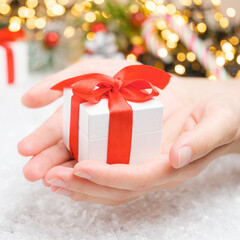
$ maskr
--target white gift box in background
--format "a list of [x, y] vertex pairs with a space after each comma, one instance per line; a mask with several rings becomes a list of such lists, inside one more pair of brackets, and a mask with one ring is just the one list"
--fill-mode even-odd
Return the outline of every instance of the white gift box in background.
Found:
[[[7, 42], [9, 47], [11, 48], [13, 52], [14, 64], [14, 84], [19, 84], [27, 81], [29, 77], [29, 69], [28, 62], [29, 64], [28, 53], [28, 47], [27, 42], [21, 41], [16, 41], [14, 42]], [[8, 75], [7, 62], [7, 58], [6, 49], [2, 46], [0, 44], [0, 86], [7, 85], [8, 85]]]
[[[160, 153], [161, 136], [162, 130], [163, 108], [163, 104], [155, 99], [148, 100], [150, 101], [140, 103], [128, 102], [131, 106], [133, 110], [133, 129], [130, 160], [130, 163], [139, 163], [159, 155]], [[79, 137], [78, 160], [94, 160], [103, 162], [107, 162], [108, 131], [109, 123], [109, 118], [108, 99], [102, 99], [99, 103], [95, 104], [85, 103], [81, 103], [79, 114], [79, 131], [78, 135]], [[63, 126], [63, 136], [64, 142], [69, 150], [69, 141], [71, 109], [71, 103], [72, 89], [66, 87], [64, 91]]]

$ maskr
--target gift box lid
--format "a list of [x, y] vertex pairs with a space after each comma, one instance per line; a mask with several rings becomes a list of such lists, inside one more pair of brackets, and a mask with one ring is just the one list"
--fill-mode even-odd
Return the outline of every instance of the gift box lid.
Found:
[[[81, 104], [80, 108], [79, 117], [79, 131], [86, 135], [88, 139], [92, 139], [107, 138], [108, 136], [109, 118], [108, 99], [102, 99], [98, 104], [85, 103]], [[142, 103], [128, 102], [133, 110], [133, 134], [139, 134], [148, 132], [152, 132], [161, 131], [162, 127], [163, 111], [163, 104], [159, 100], [155, 99], [150, 100]], [[72, 91], [71, 89], [65, 88], [64, 91], [64, 101], [65, 107], [69, 108], [63, 112], [68, 113], [70, 117], [70, 111]]]

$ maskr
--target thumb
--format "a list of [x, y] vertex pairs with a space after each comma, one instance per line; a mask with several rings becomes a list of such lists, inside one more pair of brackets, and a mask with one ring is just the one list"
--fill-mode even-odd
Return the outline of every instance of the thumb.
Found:
[[184, 130], [180, 136], [176, 140], [173, 144], [170, 151], [169, 158], [171, 165], [175, 168], [180, 168], [195, 160], [200, 158], [206, 155], [213, 150], [221, 146], [230, 143], [236, 138], [239, 122], [237, 118], [237, 111], [235, 113], [234, 102], [229, 103], [220, 101], [211, 101], [207, 100], [196, 108], [191, 115], [186, 121], [184, 126]]

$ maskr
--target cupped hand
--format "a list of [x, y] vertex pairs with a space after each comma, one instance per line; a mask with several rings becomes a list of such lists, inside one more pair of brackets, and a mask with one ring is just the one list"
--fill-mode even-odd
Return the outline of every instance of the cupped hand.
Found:
[[[171, 83], [160, 95], [159, 99], [164, 103], [165, 107], [162, 147], [162, 154], [146, 162], [136, 165], [109, 165], [89, 160], [78, 162], [72, 159], [62, 140], [62, 112], [61, 108], [35, 131], [21, 141], [18, 145], [19, 152], [24, 156], [33, 156], [24, 168], [25, 177], [31, 181], [42, 179], [46, 186], [51, 186], [53, 192], [68, 196], [73, 200], [95, 202], [110, 205], [117, 205], [136, 198], [154, 190], [174, 187], [197, 175], [216, 157], [225, 153], [236, 151], [239, 140], [239, 105], [233, 96], [226, 92], [226, 86], [222, 84], [209, 82], [202, 80], [180, 80], [174, 78]], [[98, 72], [113, 75], [122, 68], [130, 64], [126, 61], [106, 60], [85, 60], [67, 69], [44, 80], [26, 93], [23, 98], [23, 103], [28, 107], [40, 107], [48, 104], [58, 98], [61, 94], [49, 89], [56, 83], [69, 77], [92, 72]], [[223, 97], [222, 92], [226, 93]]]

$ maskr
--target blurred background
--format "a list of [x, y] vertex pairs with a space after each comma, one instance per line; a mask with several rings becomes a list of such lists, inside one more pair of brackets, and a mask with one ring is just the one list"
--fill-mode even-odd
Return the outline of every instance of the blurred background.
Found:
[[240, 49], [239, 45], [240, 31], [240, 16], [239, 11], [240, 5], [238, 1], [230, 0], [131, 0], [87, 0], [83, 1], [65, 0], [0, 0], [0, 73], [0, 81], [10, 84], [18, 82], [17, 78], [28, 79], [26, 74], [35, 73], [55, 72], [81, 59], [94, 57], [101, 58], [115, 58], [126, 59], [130, 61], [139, 61], [145, 64], [152, 65], [172, 73], [182, 76], [206, 77], [211, 80], [225, 80], [231, 77], [240, 77]]

